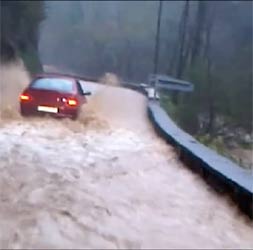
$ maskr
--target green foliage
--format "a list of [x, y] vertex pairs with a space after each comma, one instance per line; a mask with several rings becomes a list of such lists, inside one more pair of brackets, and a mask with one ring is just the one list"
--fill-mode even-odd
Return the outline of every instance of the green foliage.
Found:
[[35, 49], [31, 49], [28, 51], [21, 51], [19, 54], [19, 55], [23, 60], [24, 64], [25, 64], [27, 69], [32, 73], [39, 72], [41, 70], [41, 66], [38, 55], [37, 51], [33, 50]]
[[[200, 130], [198, 122], [196, 124], [196, 117], [203, 115], [210, 115], [210, 105], [213, 104], [213, 111], [215, 116], [221, 116], [226, 118], [227, 123], [231, 126], [244, 128], [248, 132], [252, 132], [252, 110], [253, 106], [252, 93], [252, 23], [252, 2], [245, 4], [241, 3], [233, 4], [230, 2], [222, 2], [217, 10], [214, 22], [215, 24], [212, 36], [211, 45], [210, 56], [212, 63], [212, 68], [209, 76], [208, 71], [206, 58], [200, 55], [194, 65], [187, 65], [187, 69], [184, 73], [184, 78], [194, 83], [194, 92], [180, 104], [178, 108], [185, 111], [178, 119], [184, 128], [189, 131], [196, 131]], [[192, 125], [196, 126], [193, 130]], [[238, 16], [237, 20], [234, 16]]]
[[[219, 136], [214, 138], [208, 134], [205, 135], [197, 136], [196, 135], [196, 139], [201, 143], [212, 149], [218, 153], [218, 154], [222, 155], [227, 158], [235, 162], [242, 167], [245, 168], [249, 169], [252, 168], [252, 161], [248, 159], [242, 159], [243, 155], [242, 156], [238, 155], [234, 155], [234, 154], [233, 150], [229, 149], [229, 148], [224, 141], [224, 139], [223, 138]], [[242, 144], [238, 145], [238, 147], [241, 151], [243, 149], [246, 150], [252, 150], [252, 144]]]
[[[168, 93], [160, 93], [161, 97], [161, 104], [162, 106], [170, 116], [178, 125], [179, 126], [186, 131], [192, 134], [194, 134], [198, 132], [198, 121], [197, 117], [198, 111], [198, 106], [196, 105], [194, 106], [193, 96], [179, 96], [180, 100], [179, 104], [177, 105], [173, 103], [171, 95]], [[188, 105], [192, 105], [189, 109]]]
[[178, 125], [188, 132], [192, 134], [198, 133], [199, 129], [198, 115], [202, 113], [206, 112], [207, 106], [207, 101], [206, 103], [207, 95], [207, 89], [206, 70], [206, 66], [200, 63], [196, 62], [193, 68], [189, 66], [185, 74], [190, 81], [194, 83], [194, 92], [190, 93], [182, 93], [179, 97], [179, 102], [177, 105], [173, 104], [170, 97], [168, 93], [163, 93], [164, 99], [170, 101], [168, 102], [163, 101], [162, 105], [173, 118], [173, 119], [177, 121]]
[[226, 156], [228, 156], [228, 152], [227, 152], [225, 143], [224, 142], [222, 137], [220, 137], [212, 138], [210, 135], [206, 134], [207, 135], [197, 136], [197, 140], [201, 142], [203, 144], [211, 148], [220, 154]]
[[[15, 60], [16, 55], [21, 55], [24, 61], [28, 68], [32, 70], [36, 70], [40, 69], [40, 66], [37, 49], [38, 45], [38, 38], [39, 28], [40, 22], [45, 18], [44, 11], [44, 1], [1, 1], [1, 47], [3, 48], [1, 51], [1, 60], [5, 59], [10, 60]], [[3, 44], [8, 45], [2, 47]]]
[[177, 106], [173, 103], [171, 98], [168, 93], [166, 93], [160, 92], [159, 95], [160, 93], [160, 98], [161, 98], [160, 102], [161, 104], [169, 114], [172, 119], [176, 122], [179, 122], [178, 117], [178, 110]]
[[243, 149], [248, 150], [253, 150], [253, 144], [251, 143], [242, 143], [241, 146]]

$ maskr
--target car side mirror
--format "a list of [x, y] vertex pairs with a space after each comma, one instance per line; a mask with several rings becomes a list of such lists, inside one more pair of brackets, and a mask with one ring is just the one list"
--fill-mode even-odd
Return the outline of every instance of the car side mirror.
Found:
[[82, 92], [83, 97], [84, 96], [88, 96], [91, 95], [91, 92]]

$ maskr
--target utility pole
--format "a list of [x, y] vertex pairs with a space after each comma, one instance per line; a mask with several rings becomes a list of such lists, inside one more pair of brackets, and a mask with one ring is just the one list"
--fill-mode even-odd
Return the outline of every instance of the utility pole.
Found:
[[157, 78], [156, 78], [158, 67], [159, 54], [160, 38], [160, 23], [161, 19], [162, 5], [163, 1], [161, 0], [159, 0], [158, 17], [157, 22], [156, 39], [155, 46], [154, 63], [154, 69], [155, 83], [155, 87], [154, 96], [156, 99], [157, 87]]

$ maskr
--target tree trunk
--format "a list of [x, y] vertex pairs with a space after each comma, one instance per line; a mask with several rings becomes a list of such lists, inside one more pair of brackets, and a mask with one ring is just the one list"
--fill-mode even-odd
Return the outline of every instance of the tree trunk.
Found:
[[209, 7], [209, 15], [208, 22], [206, 22], [206, 41], [205, 54], [207, 62], [207, 78], [208, 90], [207, 95], [208, 95], [207, 99], [208, 103], [208, 116], [209, 116], [207, 128], [207, 133], [209, 133], [211, 138], [212, 137], [214, 132], [215, 112], [214, 98], [213, 87], [213, 80], [212, 76], [213, 72], [213, 64], [211, 56], [211, 39], [212, 31], [214, 20], [214, 16], [215, 10], [213, 5], [211, 9], [211, 7]]
[[175, 67], [177, 52], [177, 44], [175, 41], [175, 43], [172, 56], [169, 64], [169, 68], [168, 71], [169, 75], [174, 75], [175, 71]]
[[187, 30], [187, 26], [189, 14], [189, 2], [190, 1], [186, 0], [184, 8], [181, 19], [179, 30], [179, 51], [177, 68], [176, 72], [176, 76], [177, 78], [181, 78], [184, 70], [185, 62], [186, 58], [185, 55], [185, 41]]
[[208, 2], [199, 0], [198, 2], [198, 6], [197, 11], [195, 25], [195, 29], [193, 41], [193, 46], [191, 52], [191, 63], [192, 65], [195, 64], [197, 58], [199, 57], [201, 49], [202, 49], [203, 41], [202, 39], [204, 30], [205, 30], [206, 17], [207, 7], [207, 3]]
[[207, 133], [211, 135], [209, 136], [212, 137], [213, 135], [214, 130], [215, 112], [214, 100], [213, 91], [213, 87], [212, 70], [212, 62], [210, 58], [208, 58], [207, 61], [207, 75], [208, 93], [207, 91], [208, 99], [208, 118]]
[[[185, 46], [186, 34], [188, 30], [187, 27], [189, 26], [187, 26], [189, 15], [189, 1], [187, 0], [185, 2], [184, 9], [183, 9], [180, 23], [179, 28], [178, 42], [179, 46], [177, 50], [176, 48], [173, 56], [175, 56], [177, 60], [174, 60], [175, 63], [176, 61], [176, 65], [175, 76], [180, 79], [181, 78], [184, 71], [186, 57], [185, 56]], [[172, 101], [174, 104], [178, 104], [179, 92], [175, 90], [172, 94]], [[173, 64], [172, 63], [171, 61], [171, 67]]]

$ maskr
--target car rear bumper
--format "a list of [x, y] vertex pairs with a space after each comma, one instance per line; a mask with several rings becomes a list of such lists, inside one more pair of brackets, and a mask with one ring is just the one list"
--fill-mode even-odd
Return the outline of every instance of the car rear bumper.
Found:
[[46, 112], [42, 111], [38, 111], [37, 106], [32, 105], [30, 104], [26, 104], [20, 103], [20, 111], [21, 115], [26, 116], [38, 116], [49, 115], [54, 117], [58, 117], [75, 118], [78, 116], [79, 110], [77, 107], [59, 107], [57, 113]]

